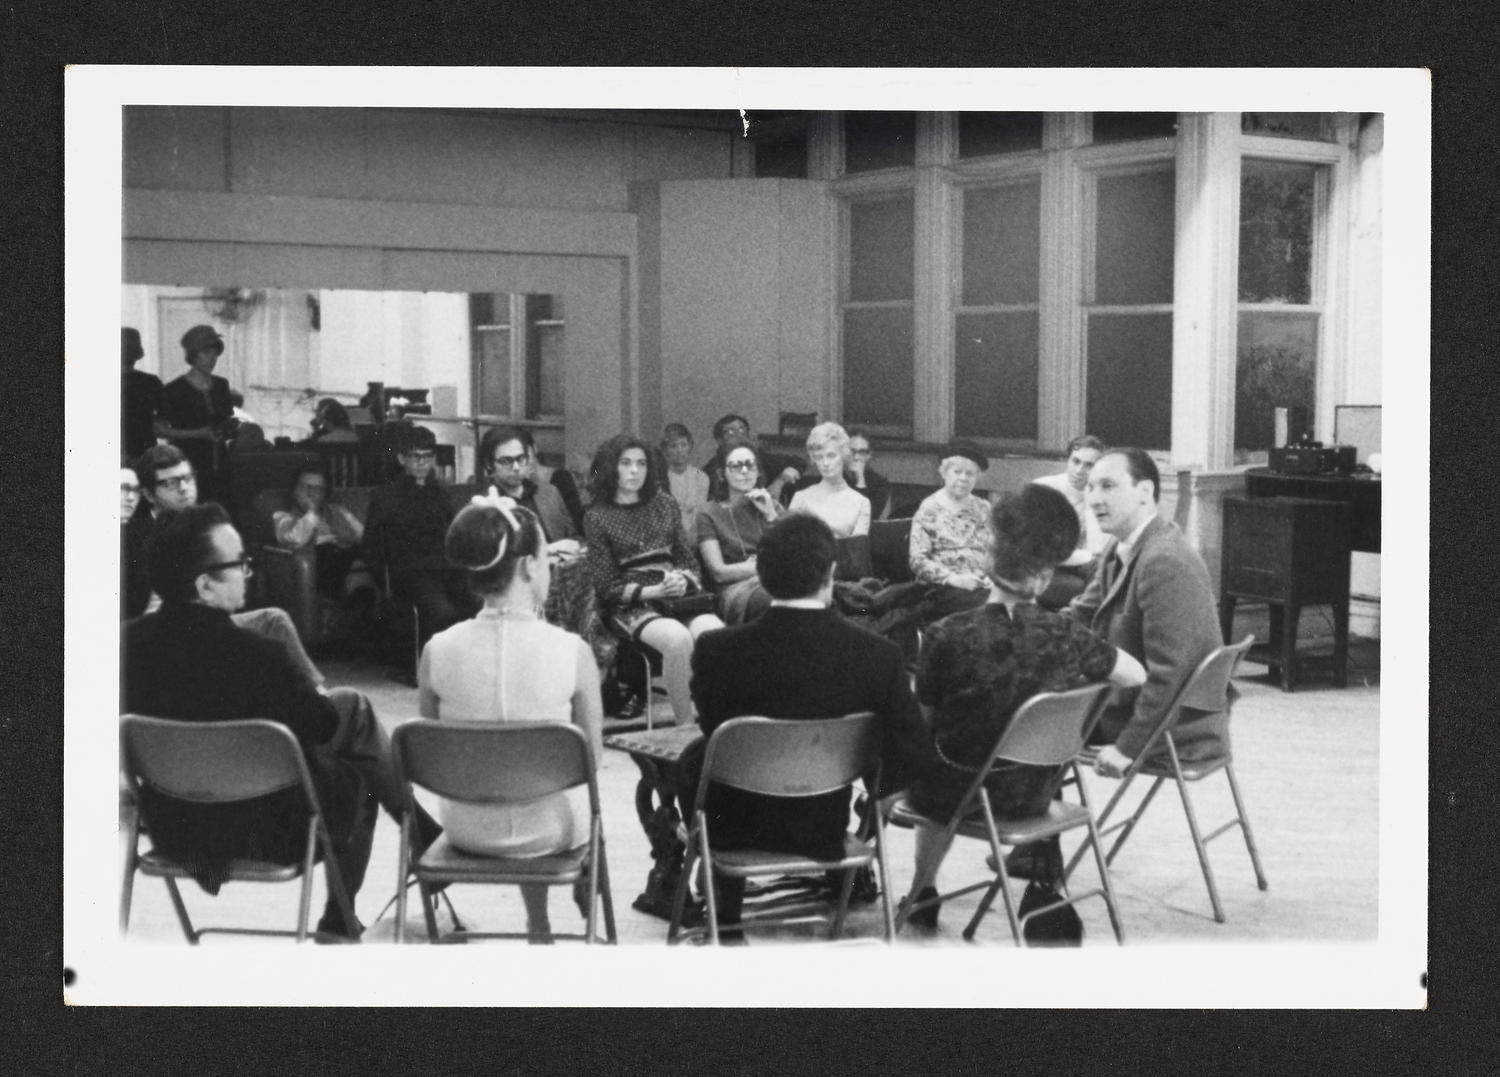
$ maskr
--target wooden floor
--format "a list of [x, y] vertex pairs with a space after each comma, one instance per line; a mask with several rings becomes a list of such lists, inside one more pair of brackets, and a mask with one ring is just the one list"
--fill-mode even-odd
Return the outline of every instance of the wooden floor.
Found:
[[[1129, 947], [1181, 942], [1370, 941], [1377, 936], [1379, 645], [1355, 650], [1355, 671], [1346, 690], [1311, 681], [1286, 695], [1269, 683], [1259, 665], [1245, 664], [1232, 724], [1236, 766], [1271, 888], [1259, 891], [1243, 844], [1232, 830], [1210, 846], [1227, 922], [1215, 923], [1177, 795], [1165, 786], [1112, 870]], [[633, 946], [663, 946], [666, 923], [630, 908], [650, 867], [649, 848], [633, 811], [637, 769], [625, 754], [607, 749], [599, 774], [620, 941]], [[199, 924], [236, 921], [281, 926], [295, 918], [296, 887], [230, 884], [214, 899], [190, 885], [183, 889], [189, 908]], [[366, 946], [389, 946], [393, 941], [392, 915], [377, 918], [396, 885], [396, 827], [382, 814], [368, 876], [357, 903], [357, 914], [367, 923]], [[977, 897], [971, 896], [943, 908], [937, 932], [907, 929], [897, 938], [899, 948], [1011, 947], [1003, 910], [986, 917], [972, 945], [960, 937]], [[415, 715], [415, 690], [391, 681], [382, 669], [324, 661], [328, 681], [365, 690], [387, 728]], [[450, 892], [463, 919], [472, 927], [493, 930], [525, 929], [517, 890], [455, 886]], [[162, 882], [139, 879], [127, 943], [182, 945], [183, 941]], [[981, 843], [960, 841], [945, 863], [940, 881], [949, 888], [986, 874]], [[1201, 819], [1209, 830], [1233, 812], [1226, 783], [1217, 776], [1192, 788]], [[909, 884], [912, 870], [912, 834], [890, 829], [892, 885], [898, 898]], [[1084, 904], [1085, 947], [1114, 947], [1114, 940], [1101, 902]], [[880, 934], [879, 904], [855, 909], [848, 928], [849, 937], [874, 941]], [[555, 928], [572, 931], [581, 923], [565, 889], [554, 893], [551, 912]], [[802, 940], [812, 929], [789, 928], [751, 937], [752, 947]], [[1115, 783], [1089, 775], [1091, 795], [1101, 807]], [[413, 902], [408, 940], [425, 940], [420, 911]], [[1081, 866], [1074, 882], [1094, 880], [1091, 858]], [[204, 946], [242, 945], [224, 936], [207, 940]], [[314, 916], [323, 901], [320, 876]], [[658, 719], [667, 718], [666, 705], [658, 704]], [[523, 943], [484, 943], [505, 948]]]

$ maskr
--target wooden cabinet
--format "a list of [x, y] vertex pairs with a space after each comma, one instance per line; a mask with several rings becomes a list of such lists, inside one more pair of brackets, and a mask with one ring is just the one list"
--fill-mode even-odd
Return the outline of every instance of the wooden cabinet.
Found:
[[1283, 497], [1225, 498], [1223, 502], [1223, 551], [1220, 594], [1221, 625], [1226, 642], [1232, 637], [1234, 607], [1238, 599], [1268, 602], [1271, 612], [1270, 641], [1258, 656], [1279, 670], [1282, 690], [1293, 690], [1298, 619], [1304, 606], [1326, 604], [1332, 606], [1334, 623], [1334, 681], [1341, 688], [1347, 683], [1347, 659], [1351, 541], [1351, 506], [1345, 502]]

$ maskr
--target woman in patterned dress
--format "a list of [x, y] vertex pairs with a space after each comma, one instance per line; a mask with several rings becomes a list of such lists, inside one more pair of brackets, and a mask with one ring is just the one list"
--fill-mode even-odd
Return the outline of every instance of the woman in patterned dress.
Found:
[[957, 440], [945, 447], [938, 469], [945, 485], [923, 500], [913, 518], [909, 542], [909, 562], [914, 580], [929, 587], [923, 603], [923, 620], [929, 622], [953, 612], [982, 606], [988, 598], [988, 570], [992, 538], [989, 501], [973, 492], [978, 476], [989, 467], [985, 453], [970, 441]]
[[661, 653], [664, 680], [678, 726], [695, 721], [690, 693], [691, 657], [694, 640], [705, 631], [724, 626], [714, 613], [699, 614], [685, 623], [664, 614], [657, 602], [702, 591], [698, 560], [686, 537], [678, 504], [664, 488], [657, 470], [657, 456], [641, 438], [621, 433], [603, 444], [595, 455], [590, 479], [594, 498], [584, 517], [588, 570], [607, 622], [617, 634], [643, 643]]
[[[924, 759], [913, 761], [912, 806], [929, 818], [947, 820], [1021, 703], [1038, 693], [1062, 691], [1104, 681], [1123, 687], [1144, 684], [1145, 670], [1135, 658], [1102, 640], [1076, 621], [1038, 606], [1035, 599], [1049, 585], [1055, 566], [1067, 558], [1077, 544], [1078, 520], [1065, 496], [1049, 488], [1029, 483], [1019, 491], [1004, 495], [990, 514], [993, 550], [985, 576], [987, 600], [980, 607], [952, 614], [927, 630], [917, 676], [917, 694], [933, 730], [932, 752]], [[997, 817], [1024, 818], [1045, 812], [1061, 773], [1054, 768], [1005, 763], [998, 766], [985, 784]], [[936, 873], [947, 851], [939, 828], [919, 826], [916, 835], [917, 881], [926, 881], [917, 901], [937, 896]], [[912, 923], [936, 926], [937, 905], [913, 914]]]

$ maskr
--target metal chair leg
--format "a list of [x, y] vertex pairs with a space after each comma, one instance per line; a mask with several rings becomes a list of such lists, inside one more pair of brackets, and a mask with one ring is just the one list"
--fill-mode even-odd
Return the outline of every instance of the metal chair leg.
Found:
[[668, 943], [673, 944], [677, 942], [681, 933], [687, 895], [691, 885], [692, 874], [697, 856], [697, 835], [695, 826], [689, 833], [684, 852], [682, 867], [674, 894], [673, 907], [668, 930]]
[[316, 816], [309, 816], [302, 870], [302, 876], [299, 900], [299, 909], [296, 942], [301, 943], [306, 941], [310, 916], [312, 895], [312, 877], [316, 860], [318, 832]]
[[592, 820], [588, 873], [589, 885], [589, 904], [585, 928], [585, 945], [594, 945], [597, 928], [600, 838], [600, 820], [596, 814]]
[[412, 812], [408, 811], [404, 815], [401, 823], [398, 853], [397, 903], [394, 940], [397, 945], [404, 943], [407, 909], [408, 877], [411, 871], [410, 854], [410, 837]]
[[606, 932], [606, 938], [609, 943], [614, 944], [618, 942], [605, 848], [605, 843], [601, 834], [598, 848], [599, 856], [599, 876]]
[[1258, 888], [1264, 891], [1268, 889], [1268, 882], [1263, 870], [1254, 841], [1249, 820], [1243, 804], [1241, 793], [1231, 764], [1226, 764], [1225, 770], [1243, 834], [1256, 876]]
[[851, 867], [843, 870], [843, 880], [840, 891], [840, 896], [831, 930], [830, 939], [836, 941], [840, 938], [846, 917], [853, 884], [857, 868]]
[[436, 919], [436, 911], [434, 907], [433, 895], [426, 883], [418, 882], [419, 895], [422, 905], [430, 942], [435, 945], [440, 942], [440, 935]]
[[879, 815], [879, 809], [875, 806], [874, 817], [877, 863], [881, 894], [884, 930], [884, 939], [887, 944], [894, 942], [895, 930], [894, 917], [886, 856], [884, 827]]
[[1205, 880], [1216, 921], [1223, 924], [1226, 918], [1220, 901], [1206, 847], [1203, 841], [1185, 781], [1179, 776], [1176, 781], [1183, 804], [1193, 842]]
[[119, 918], [119, 928], [122, 935], [127, 932], [133, 893], [133, 884], [138, 862], [139, 812], [133, 810], [128, 828], [126, 859], [122, 884]]
[[199, 934], [192, 926], [184, 903], [175, 879], [167, 875], [164, 880], [181, 927], [190, 944], [198, 946], [200, 939]]
[[1157, 777], [1136, 810], [1125, 824], [1119, 837], [1115, 840], [1106, 856], [1106, 863], [1112, 864], [1113, 860], [1143, 815], [1165, 779]]

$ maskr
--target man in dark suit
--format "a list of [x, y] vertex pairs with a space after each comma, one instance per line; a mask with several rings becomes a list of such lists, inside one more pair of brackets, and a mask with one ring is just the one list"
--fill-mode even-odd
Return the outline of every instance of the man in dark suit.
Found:
[[[1135, 657], [1147, 668], [1147, 683], [1137, 690], [1126, 690], [1111, 700], [1092, 739], [1103, 744], [1095, 769], [1104, 776], [1119, 777], [1139, 753], [1179, 689], [1204, 658], [1222, 643], [1214, 596], [1206, 566], [1176, 526], [1156, 515], [1160, 486], [1159, 471], [1149, 455], [1140, 449], [1119, 448], [1106, 451], [1095, 463], [1088, 480], [1087, 504], [1110, 539], [1101, 552], [1099, 566], [1086, 588], [1068, 607], [1068, 612], [1111, 643]], [[1183, 761], [1209, 758], [1228, 750], [1228, 711], [1218, 713], [1188, 712], [1174, 729], [1174, 738]]]
[[[899, 789], [903, 783], [896, 768], [919, 753], [928, 739], [897, 645], [844, 621], [830, 606], [837, 544], [831, 531], [819, 518], [795, 513], [776, 522], [764, 533], [757, 551], [757, 575], [773, 601], [765, 614], [752, 623], [706, 633], [698, 640], [693, 653], [692, 694], [705, 737], [731, 718], [753, 715], [782, 719], [823, 719], [863, 711], [875, 711], [883, 727], [886, 789]], [[850, 818], [850, 790], [797, 799], [769, 798], [714, 785], [705, 804], [715, 847], [782, 850], [829, 858], [838, 856]], [[721, 880], [721, 920], [737, 924], [743, 897], [743, 881]]]
[[[124, 627], [122, 711], [181, 721], [211, 722], [264, 717], [287, 726], [302, 745], [335, 846], [338, 868], [352, 903], [366, 873], [378, 802], [396, 819], [405, 812], [404, 792], [391, 767], [389, 740], [364, 695], [346, 688], [323, 693], [297, 672], [282, 646], [235, 624], [229, 616], [244, 604], [246, 580], [252, 570], [240, 537], [219, 505], [190, 506], [170, 516], [153, 534], [146, 550], [151, 583], [163, 601], [160, 609]], [[299, 860], [306, 834], [299, 793], [291, 790], [241, 804], [202, 805], [153, 793], [148, 787], [142, 791], [142, 807], [154, 848], [187, 864], [194, 878], [211, 893], [217, 892], [231, 858], [254, 858], [286, 863]], [[317, 930], [358, 938], [360, 924], [346, 924], [331, 896]], [[442, 829], [418, 807], [417, 841], [424, 849]]]

